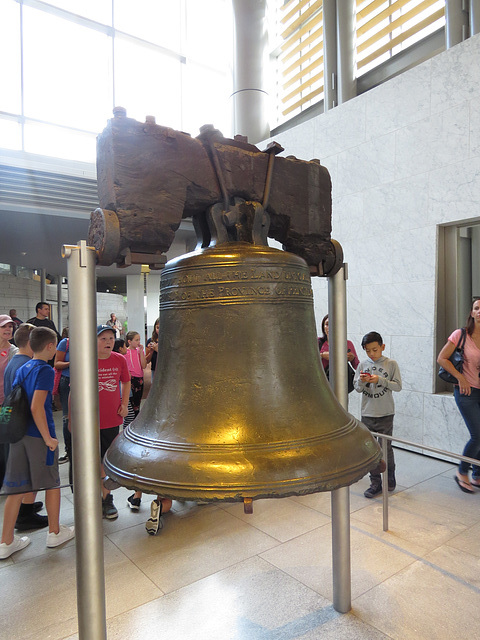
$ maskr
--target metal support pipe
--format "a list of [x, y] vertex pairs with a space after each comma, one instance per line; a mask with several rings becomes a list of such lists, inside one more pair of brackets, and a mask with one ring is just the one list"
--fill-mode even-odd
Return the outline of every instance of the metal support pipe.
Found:
[[62, 300], [62, 276], [57, 275], [57, 329], [60, 335], [62, 334], [63, 328]]
[[466, 31], [468, 27], [468, 14], [463, 9], [463, 0], [446, 0], [445, 5], [445, 37], [446, 41], [445, 46], [448, 49], [461, 42], [466, 38]]
[[323, 41], [324, 63], [324, 112], [330, 110], [338, 104], [337, 93], [337, 52], [336, 29], [336, 0], [323, 0]]
[[69, 322], [70, 338], [71, 412], [74, 483], [74, 502], [76, 533], [76, 561], [78, 628], [79, 640], [106, 640], [106, 622], [103, 535], [101, 496], [99, 429], [98, 379], [97, 358], [95, 272], [95, 248], [86, 246], [86, 240], [76, 245], [63, 247], [62, 254], [68, 261], [69, 301], [72, 309], [81, 309], [81, 313], [72, 313]]
[[43, 268], [40, 271], [40, 300], [45, 302], [47, 301], [46, 282], [46, 270], [47, 269]]
[[470, 36], [476, 35], [476, 34], [480, 33], [480, 0], [470, 0], [469, 7], [469, 16], [470, 32]]
[[341, 104], [357, 96], [356, 81], [356, 62], [355, 58], [356, 50], [356, 4], [355, 0], [342, 0], [337, 2], [336, 10], [337, 46], [338, 88], [337, 92], [338, 104]]
[[383, 509], [383, 530], [388, 532], [388, 455], [387, 448], [388, 440], [385, 438], [381, 438], [382, 456], [386, 466], [385, 470], [382, 474], [382, 487]]
[[[346, 264], [335, 275], [328, 278], [329, 342], [329, 361], [330, 379], [337, 399], [346, 410], [348, 403], [347, 350], [346, 315]], [[333, 581], [333, 605], [335, 610], [342, 613], [348, 612], [351, 608], [351, 569], [350, 546], [350, 500], [349, 487], [344, 487], [331, 492], [332, 522], [332, 559]]]
[[268, 67], [266, 56], [268, 55], [268, 34], [265, 23], [266, 0], [232, 0], [235, 30], [234, 47], [233, 90], [232, 96], [233, 120], [233, 134], [240, 134], [248, 137], [253, 144], [270, 137], [267, 108], [268, 97], [265, 80], [265, 71]]

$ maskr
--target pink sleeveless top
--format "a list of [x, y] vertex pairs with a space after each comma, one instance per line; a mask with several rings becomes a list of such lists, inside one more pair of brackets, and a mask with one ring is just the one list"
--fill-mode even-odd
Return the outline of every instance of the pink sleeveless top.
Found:
[[143, 378], [143, 370], [141, 366], [139, 353], [138, 348], [135, 350], [128, 348], [125, 355], [129, 372], [132, 377], [136, 377]]

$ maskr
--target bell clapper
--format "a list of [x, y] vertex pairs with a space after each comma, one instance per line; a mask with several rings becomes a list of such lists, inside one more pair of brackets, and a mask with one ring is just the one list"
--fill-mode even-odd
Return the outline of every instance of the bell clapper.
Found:
[[244, 513], [247, 514], [253, 514], [253, 499], [251, 498], [244, 498]]

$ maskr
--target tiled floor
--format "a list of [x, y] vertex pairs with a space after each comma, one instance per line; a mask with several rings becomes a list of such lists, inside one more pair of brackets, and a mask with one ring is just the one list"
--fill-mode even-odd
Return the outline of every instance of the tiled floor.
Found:
[[[390, 531], [382, 532], [382, 499], [366, 500], [362, 494], [369, 482], [365, 478], [351, 488], [352, 611], [342, 616], [332, 606], [330, 494], [323, 494], [255, 502], [253, 515], [244, 515], [242, 504], [203, 505], [174, 503], [172, 512], [164, 516], [164, 527], [155, 538], [146, 534], [144, 523], [149, 514], [150, 496], [145, 496], [139, 513], [132, 513], [126, 505], [127, 489], [114, 492], [119, 512], [118, 520], [104, 523], [107, 626], [108, 640], [142, 640], [149, 638], [212, 640], [379, 640], [385, 638], [425, 640], [450, 640], [456, 637], [480, 637], [480, 491], [474, 496], [461, 493], [453, 480], [454, 465], [397, 449], [397, 478], [399, 485], [389, 501]], [[75, 566], [74, 541], [59, 549], [45, 549], [45, 530], [31, 533], [32, 544], [0, 564], [0, 609], [3, 613], [0, 634], [2, 638], [28, 640], [77, 638]], [[72, 494], [65, 488], [62, 500], [62, 521], [69, 525], [74, 519]], [[67, 465], [61, 467], [64, 479]]]

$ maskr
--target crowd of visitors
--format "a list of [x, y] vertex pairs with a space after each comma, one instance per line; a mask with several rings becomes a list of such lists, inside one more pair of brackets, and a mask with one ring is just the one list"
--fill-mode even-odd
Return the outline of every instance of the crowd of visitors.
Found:
[[[22, 532], [48, 527], [46, 547], [58, 547], [75, 536], [74, 527], [59, 524], [60, 490], [59, 463], [69, 462], [69, 481], [73, 491], [72, 465], [73, 459], [71, 430], [75, 428], [70, 419], [69, 404], [70, 382], [70, 356], [68, 328], [60, 336], [52, 320], [48, 303], [41, 301], [36, 306], [36, 315], [23, 324], [12, 308], [8, 314], [0, 314], [0, 404], [15, 385], [21, 385], [27, 394], [31, 410], [27, 433], [19, 442], [0, 447], [0, 481], [6, 498], [0, 547], [0, 559], [6, 558], [30, 544], [29, 536], [16, 536], [14, 531]], [[111, 492], [116, 483], [106, 478], [103, 462], [105, 454], [122, 427], [126, 429], [139, 413], [144, 390], [144, 371], [150, 363], [152, 379], [158, 362], [159, 318], [155, 323], [152, 334], [144, 350], [139, 331], [130, 331], [122, 338], [123, 326], [112, 312], [109, 321], [97, 327], [99, 415], [99, 439], [101, 456], [102, 510], [105, 519], [114, 519], [119, 516]], [[395, 411], [393, 393], [402, 390], [402, 380], [397, 362], [383, 355], [385, 348], [382, 335], [372, 330], [360, 341], [366, 356], [360, 360], [351, 341], [347, 341], [347, 364], [349, 372], [349, 390], [362, 394], [361, 421], [374, 433], [392, 436]], [[438, 356], [438, 363], [455, 379], [454, 398], [471, 436], [462, 454], [478, 460], [480, 451], [480, 298], [474, 298], [466, 326], [453, 332]], [[480, 485], [480, 467], [461, 461], [454, 479], [464, 493], [473, 493]], [[151, 503], [146, 529], [149, 534], [155, 535], [162, 526], [161, 515], [171, 509], [172, 500], [158, 496]], [[327, 314], [321, 322], [322, 335], [318, 340], [319, 356], [328, 377], [329, 371], [329, 319]], [[52, 410], [54, 394], [59, 396], [62, 409], [62, 427], [65, 452], [60, 458]], [[363, 494], [371, 499], [382, 491], [382, 475], [385, 465], [383, 461], [370, 474], [370, 486]], [[396, 489], [395, 462], [392, 443], [387, 441], [388, 491]], [[131, 511], [140, 511], [142, 493], [137, 491], [126, 499]], [[36, 499], [36, 490], [45, 490], [46, 515], [39, 513], [45, 505]], [[461, 349], [463, 366], [455, 366], [451, 360], [452, 354]]]

